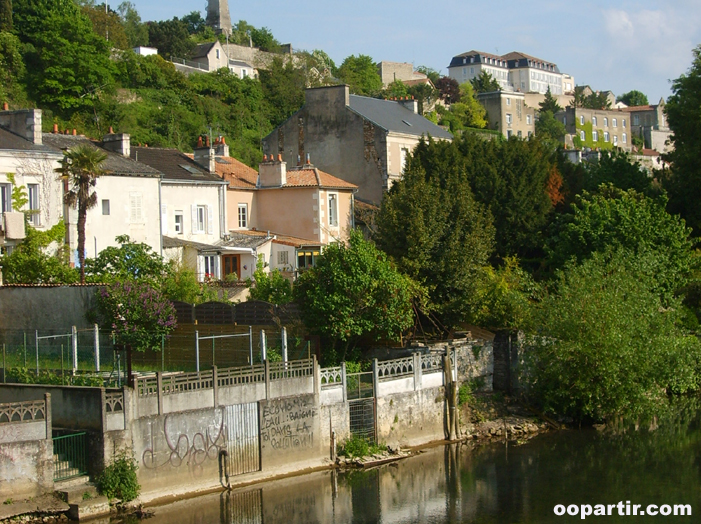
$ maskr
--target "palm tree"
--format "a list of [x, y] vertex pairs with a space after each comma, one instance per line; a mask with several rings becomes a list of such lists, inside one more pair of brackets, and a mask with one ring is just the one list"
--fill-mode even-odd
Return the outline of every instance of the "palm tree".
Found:
[[105, 173], [102, 165], [107, 158], [107, 154], [88, 144], [81, 144], [65, 152], [61, 167], [56, 171], [61, 174], [61, 178], [68, 181], [68, 189], [64, 197], [64, 203], [78, 209], [78, 220], [77, 224], [78, 236], [78, 259], [80, 267], [80, 282], [85, 284], [85, 230], [87, 211], [97, 205], [97, 194], [91, 189], [95, 187], [98, 177]]

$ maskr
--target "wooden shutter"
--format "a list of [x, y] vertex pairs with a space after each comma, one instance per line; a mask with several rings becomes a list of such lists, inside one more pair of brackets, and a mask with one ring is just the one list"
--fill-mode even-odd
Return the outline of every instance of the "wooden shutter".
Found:
[[192, 206], [191, 204], [191, 229], [193, 234], [195, 234], [198, 232], [197, 225], [198, 220], [197, 211], [197, 206], [193, 204]]
[[214, 233], [214, 229], [213, 210], [212, 206], [208, 205], [206, 206], [207, 210], [207, 233], [211, 235], [212, 234]]

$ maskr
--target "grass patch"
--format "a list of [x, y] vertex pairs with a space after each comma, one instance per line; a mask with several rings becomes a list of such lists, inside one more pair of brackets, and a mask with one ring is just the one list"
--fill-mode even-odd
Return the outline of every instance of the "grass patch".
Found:
[[344, 456], [350, 458], [360, 458], [384, 452], [387, 450], [386, 446], [369, 442], [368, 440], [354, 435], [351, 439], [347, 440], [338, 452], [338, 456]]

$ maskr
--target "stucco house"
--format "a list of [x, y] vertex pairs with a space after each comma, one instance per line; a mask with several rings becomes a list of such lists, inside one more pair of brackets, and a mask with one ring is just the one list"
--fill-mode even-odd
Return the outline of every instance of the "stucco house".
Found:
[[652, 105], [626, 107], [626, 111], [630, 112], [631, 116], [631, 130], [634, 136], [638, 136], [642, 138], [646, 149], [654, 150], [660, 153], [668, 152], [671, 146], [668, 142], [672, 134], [667, 122], [664, 110], [665, 106], [664, 98], [661, 98], [658, 104]]
[[630, 152], [632, 148], [631, 131], [631, 114], [626, 110], [615, 109], [601, 110], [568, 107], [563, 111], [556, 113], [555, 118], [564, 124], [566, 129], [565, 145], [570, 148], [610, 149], [617, 148]]
[[59, 152], [43, 143], [42, 124], [42, 111], [37, 109], [11, 111], [6, 109], [0, 112], [0, 253], [9, 253], [25, 236], [24, 213], [12, 211], [12, 187], [23, 186], [26, 192], [27, 202], [23, 210], [32, 212], [29, 216], [29, 224], [40, 230], [47, 230], [60, 222], [63, 216], [62, 185], [55, 172], [63, 155]]
[[496, 91], [485, 93], [479, 93], [476, 98], [487, 112], [489, 128], [500, 131], [507, 138], [514, 136], [526, 138], [535, 133], [535, 118], [536, 112], [534, 108], [527, 106], [524, 93], [515, 92]]
[[452, 140], [452, 135], [417, 113], [417, 102], [413, 100], [382, 100], [349, 94], [348, 85], [306, 89], [304, 106], [284, 123], [263, 139], [263, 150], [266, 155], [280, 158], [289, 166], [297, 165], [309, 156], [311, 162], [321, 170], [345, 181], [358, 186], [357, 198], [377, 204], [381, 202], [384, 192], [390, 188], [393, 182], [401, 178], [407, 155], [415, 148], [422, 136], [445, 140]]

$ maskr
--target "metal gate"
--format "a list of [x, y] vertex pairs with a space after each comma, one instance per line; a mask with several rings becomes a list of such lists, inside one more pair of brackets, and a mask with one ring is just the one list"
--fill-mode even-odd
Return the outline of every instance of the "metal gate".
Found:
[[224, 423], [226, 430], [229, 474], [233, 476], [251, 472], [260, 471], [260, 453], [258, 403], [243, 404], [226, 406]]
[[350, 425], [350, 431], [352, 436], [362, 438], [375, 444], [376, 440], [375, 421], [376, 417], [375, 408], [375, 397], [358, 400], [349, 401]]
[[226, 491], [221, 494], [220, 499], [220, 519], [221, 523], [232, 524], [263, 524], [262, 507], [262, 489], [252, 491], [246, 492], [236, 492]]

